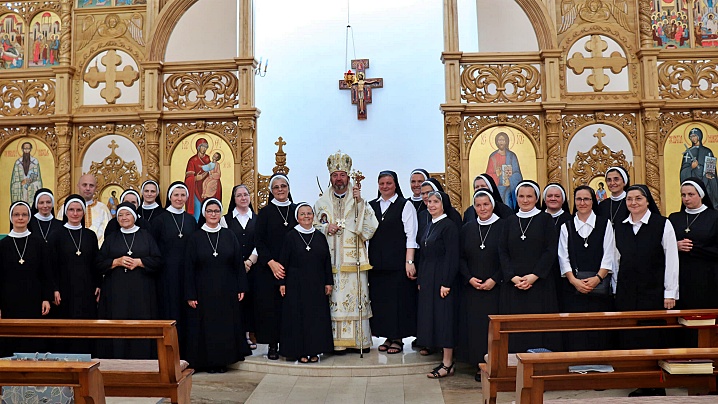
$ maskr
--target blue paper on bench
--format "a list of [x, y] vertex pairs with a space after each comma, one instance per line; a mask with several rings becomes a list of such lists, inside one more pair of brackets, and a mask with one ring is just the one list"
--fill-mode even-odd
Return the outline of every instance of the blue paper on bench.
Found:
[[610, 365], [597, 365], [575, 365], [568, 368], [570, 373], [579, 373], [584, 374], [590, 372], [596, 372], [607, 373], [614, 372], [614, 368]]
[[[69, 404], [74, 403], [74, 393], [72, 387], [54, 386], [4, 386], [2, 389], [2, 404], [17, 404], [32, 403], [55, 404]], [[4, 360], [46, 361], [77, 361], [86, 362], [91, 361], [91, 354], [67, 354], [37, 353], [14, 353], [14, 357], [2, 358]]]
[[547, 353], [552, 352], [551, 350], [544, 348], [532, 348], [527, 350], [528, 353]]

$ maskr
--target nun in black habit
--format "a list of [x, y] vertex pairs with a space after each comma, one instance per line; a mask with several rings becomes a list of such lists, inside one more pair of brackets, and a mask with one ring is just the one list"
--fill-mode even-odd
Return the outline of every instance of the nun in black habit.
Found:
[[[494, 213], [500, 218], [505, 218], [514, 214], [513, 210], [503, 203], [500, 193], [492, 177], [486, 173], [475, 176], [473, 183], [474, 192], [476, 192], [480, 189], [487, 189], [491, 194], [494, 201]], [[463, 224], [470, 223], [477, 219], [477, 213], [473, 204], [467, 208], [463, 215]]]
[[[676, 235], [679, 261], [679, 273], [680, 297], [677, 307], [682, 310], [718, 308], [718, 240], [718, 213], [714, 210], [705, 185], [699, 178], [691, 177], [683, 181], [680, 189], [682, 201], [681, 210], [670, 215], [669, 219], [674, 229]], [[697, 330], [686, 330], [682, 338], [682, 346], [689, 347], [697, 347]]]
[[[560, 274], [558, 286], [560, 299], [559, 306], [562, 312], [604, 312], [613, 310], [613, 299], [611, 285], [612, 270], [615, 266], [615, 242], [613, 229], [607, 217], [595, 215], [598, 204], [595, 192], [591, 187], [583, 185], [576, 188], [574, 192], [574, 216], [560, 227], [558, 258], [560, 265]], [[568, 351], [597, 350], [610, 349], [610, 333], [599, 331], [564, 333], [564, 349]]]
[[[444, 192], [443, 186], [441, 185], [439, 181], [434, 178], [430, 178], [421, 185], [421, 193], [425, 206], [428, 206], [428, 195], [432, 192]], [[418, 235], [422, 235], [422, 232], [431, 221], [431, 215], [427, 210], [423, 210], [417, 213], [418, 229]], [[463, 225], [461, 216], [455, 208], [449, 204], [446, 213], [449, 219], [457, 226], [458, 231]]]
[[[50, 302], [53, 297], [52, 261], [47, 251], [47, 245], [39, 235], [31, 234], [28, 228], [31, 215], [31, 206], [23, 201], [17, 201], [11, 205], [9, 212], [11, 223], [11, 230], [7, 236], [0, 241], [0, 309], [0, 316], [4, 319], [39, 319], [47, 315], [50, 311]], [[15, 352], [42, 352], [47, 350], [43, 340], [16, 338], [0, 339], [0, 356], [10, 356]]]
[[280, 336], [280, 330], [282, 307], [282, 298], [277, 287], [277, 280], [283, 278], [285, 274], [284, 267], [279, 260], [286, 235], [297, 223], [294, 214], [296, 207], [292, 202], [288, 177], [283, 174], [277, 173], [272, 176], [269, 183], [270, 193], [268, 204], [259, 211], [256, 224], [255, 243], [258, 254], [258, 263], [255, 284], [255, 333], [258, 343], [264, 343], [269, 344], [267, 358], [271, 360], [279, 360], [278, 347]]
[[[616, 290], [615, 306], [618, 311], [633, 311], [673, 309], [679, 296], [679, 262], [676, 235], [670, 221], [662, 216], [647, 186], [641, 184], [628, 187], [625, 200], [629, 213], [628, 217], [619, 223], [614, 223], [617, 253]], [[623, 331], [619, 336], [619, 345], [621, 349], [667, 348], [673, 346], [672, 336], [653, 330]], [[649, 389], [639, 388], [628, 396], [665, 395], [665, 389]]]
[[158, 218], [162, 214], [166, 213], [166, 210], [162, 208], [161, 202], [159, 198], [159, 184], [153, 180], [148, 180], [142, 183], [140, 190], [142, 195], [141, 202], [138, 212], [139, 216], [145, 219], [148, 223], [152, 223], [154, 219]]
[[285, 268], [285, 277], [279, 280], [279, 293], [283, 296], [280, 353], [291, 360], [298, 359], [301, 363], [318, 362], [319, 354], [333, 351], [333, 340], [329, 301], [333, 286], [333, 280], [329, 247], [325, 236], [313, 227], [314, 214], [311, 206], [304, 201], [296, 205], [295, 218], [299, 223], [286, 235], [280, 261]]
[[421, 211], [426, 210], [426, 205], [421, 195], [421, 187], [424, 181], [426, 181], [431, 178], [429, 172], [421, 168], [417, 168], [411, 172], [410, 177], [410, 184], [412, 192], [412, 196], [409, 198], [412, 204], [416, 210], [417, 214]]
[[[561, 226], [571, 219], [571, 215], [568, 204], [566, 190], [558, 183], [550, 183], [543, 189], [541, 210], [551, 215], [556, 232], [556, 236], [559, 237]], [[557, 296], [557, 300], [560, 308], [563, 295], [559, 286], [562, 282], [562, 278], [558, 259], [555, 259], [551, 273], [554, 278], [554, 283], [556, 286]]]
[[31, 211], [33, 215], [30, 220], [29, 228], [31, 232], [41, 236], [44, 241], [48, 242], [49, 235], [61, 229], [63, 222], [55, 218], [54, 213], [55, 199], [51, 190], [47, 188], [42, 188], [37, 190], [35, 194]]
[[369, 242], [368, 254], [372, 269], [369, 273], [369, 294], [372, 306], [371, 330], [375, 336], [387, 338], [378, 349], [389, 354], [396, 354], [403, 351], [402, 339], [416, 334], [417, 308], [416, 268], [414, 261], [415, 251], [418, 246], [416, 242], [417, 224], [416, 211], [410, 201], [404, 198], [395, 171], [381, 171], [378, 178], [379, 198], [369, 203], [379, 221], [379, 226]]
[[[100, 292], [101, 275], [96, 265], [97, 258], [99, 251], [96, 234], [85, 226], [84, 218], [86, 210], [86, 205], [82, 196], [74, 194], [67, 197], [62, 209], [63, 225], [48, 238], [49, 255], [55, 260], [54, 277], [54, 283], [53, 318], [66, 319], [98, 319], [97, 302]], [[62, 352], [86, 353], [95, 354], [95, 342], [85, 339], [58, 339], [52, 342], [53, 349]]]
[[222, 210], [221, 202], [215, 198], [209, 198], [202, 205], [202, 217], [207, 221], [189, 237], [185, 258], [185, 298], [190, 308], [187, 321], [188, 329], [186, 358], [193, 367], [213, 373], [224, 373], [228, 365], [242, 360], [251, 353], [245, 338], [240, 305], [248, 286], [240, 246], [233, 232], [221, 226]]
[[[132, 189], [127, 189], [121, 194], [120, 199], [121, 203], [127, 202], [133, 205], [136, 213], [138, 211], [141, 201], [139, 193]], [[110, 220], [105, 228], [104, 236], [106, 239], [109, 234], [119, 231], [121, 226], [118, 222], [117, 217]], [[149, 222], [142, 217], [138, 212], [135, 224], [138, 227], [146, 230], [151, 231]]]
[[451, 207], [448, 195], [442, 192], [431, 192], [428, 197], [427, 210], [431, 216], [431, 222], [419, 236], [419, 243], [422, 253], [417, 283], [419, 292], [417, 335], [418, 344], [422, 346], [443, 348], [443, 358], [441, 364], [428, 374], [428, 378], [440, 378], [453, 375], [454, 371], [453, 353], [457, 336], [457, 307], [460, 294], [457, 276], [459, 269], [459, 231], [455, 223], [451, 221], [445, 213]]
[[255, 324], [254, 316], [255, 312], [254, 301], [254, 293], [257, 271], [252, 270], [253, 266], [258, 262], [258, 255], [255, 245], [255, 232], [257, 217], [252, 206], [249, 188], [243, 184], [233, 186], [232, 195], [227, 212], [221, 220], [221, 225], [233, 231], [239, 242], [242, 252], [244, 265], [247, 275], [249, 287], [241, 303], [243, 318], [244, 327], [245, 325], [247, 342], [251, 350], [257, 349], [257, 345], [249, 338], [249, 332], [254, 332]]
[[185, 184], [181, 180], [171, 183], [167, 193], [167, 214], [157, 214], [152, 222], [151, 231], [159, 247], [162, 257], [162, 270], [158, 273], [157, 288], [159, 318], [177, 321], [177, 326], [181, 353], [186, 352], [186, 325], [187, 305], [184, 296], [184, 259], [189, 239], [198, 228], [195, 218], [184, 210], [189, 193]]
[[609, 218], [615, 230], [616, 224], [622, 222], [628, 215], [628, 211], [625, 200], [626, 196], [626, 191], [630, 185], [630, 178], [625, 168], [618, 166], [608, 168], [605, 175], [607, 187], [611, 194], [598, 205], [597, 215]]
[[[109, 233], [100, 249], [97, 265], [104, 276], [98, 310], [100, 319], [123, 320], [145, 320], [158, 318], [158, 306], [156, 290], [157, 271], [161, 269], [161, 253], [153, 237], [147, 230], [139, 228], [135, 223], [137, 216], [134, 204], [124, 201], [117, 207], [117, 218], [121, 230]], [[115, 340], [102, 340], [100, 344], [101, 357], [125, 359], [149, 359], [156, 355], [155, 342], [146, 340], [119, 339]]]
[[[558, 307], [553, 272], [557, 254], [558, 240], [552, 216], [539, 210], [540, 202], [539, 186], [534, 181], [526, 180], [518, 184], [515, 190], [519, 210], [515, 216], [508, 218], [499, 247], [500, 260], [505, 284], [502, 288], [501, 308], [502, 314], [537, 314], [558, 312]], [[542, 333], [530, 334], [526, 333], [510, 337], [509, 348], [510, 352], [523, 352], [532, 348], [544, 348], [554, 351], [561, 349], [560, 336], [552, 333]]]
[[58, 313], [57, 318], [70, 319], [97, 319], [97, 300], [100, 292], [101, 274], [96, 265], [99, 250], [96, 233], [86, 228], [84, 219], [86, 208], [84, 200], [80, 195], [72, 194], [66, 198], [63, 208], [63, 224], [59, 231], [52, 234], [49, 238], [50, 255], [55, 261], [54, 275], [55, 279], [54, 304]]
[[[488, 315], [499, 314], [500, 292], [503, 279], [499, 256], [499, 244], [506, 220], [493, 213], [495, 201], [492, 193], [487, 189], [480, 189], [474, 193], [474, 209], [477, 214], [477, 219], [465, 224], [460, 231], [460, 269], [462, 287], [461, 292], [461, 307], [459, 319], [459, 340], [457, 355], [460, 360], [476, 366], [484, 361], [484, 356], [487, 352], [487, 340], [489, 320]], [[476, 380], [480, 382], [480, 374], [477, 367]]]

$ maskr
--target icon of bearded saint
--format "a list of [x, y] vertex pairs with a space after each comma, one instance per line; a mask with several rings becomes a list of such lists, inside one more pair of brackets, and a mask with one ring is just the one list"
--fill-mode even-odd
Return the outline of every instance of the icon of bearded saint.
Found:
[[13, 167], [10, 184], [10, 188], [11, 202], [21, 201], [20, 200], [31, 203], [35, 193], [39, 189], [43, 187], [39, 161], [31, 155], [33, 147], [29, 141], [22, 144], [22, 156], [18, 158]]

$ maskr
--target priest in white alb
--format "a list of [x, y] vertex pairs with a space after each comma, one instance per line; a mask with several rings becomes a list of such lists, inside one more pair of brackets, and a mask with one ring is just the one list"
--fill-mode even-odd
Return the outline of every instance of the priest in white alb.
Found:
[[352, 167], [352, 159], [339, 151], [329, 157], [327, 161], [331, 184], [326, 193], [315, 203], [315, 225], [327, 238], [331, 254], [334, 288], [330, 300], [330, 308], [335, 352], [350, 349], [369, 348], [372, 344], [369, 320], [372, 314], [369, 298], [367, 270], [371, 268], [367, 253], [366, 242], [372, 237], [378, 226], [378, 222], [373, 210], [361, 196], [360, 186], [351, 182], [350, 175]]
[[[87, 208], [85, 218], [85, 226], [94, 232], [97, 236], [99, 246], [101, 246], [104, 240], [105, 228], [112, 217], [107, 205], [94, 199], [96, 188], [96, 178], [91, 174], [85, 174], [80, 177], [77, 185], [79, 194], [84, 198]], [[62, 211], [57, 217], [62, 220]]]

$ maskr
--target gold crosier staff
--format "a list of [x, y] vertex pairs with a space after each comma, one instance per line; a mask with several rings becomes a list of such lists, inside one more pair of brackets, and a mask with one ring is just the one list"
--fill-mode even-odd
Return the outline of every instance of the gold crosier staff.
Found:
[[[356, 241], [355, 245], [356, 251], [356, 270], [358, 289], [357, 301], [359, 313], [359, 328], [360, 350], [360, 358], [363, 358], [363, 311], [362, 284], [360, 274], [360, 254], [359, 235], [362, 233], [358, 226], [359, 204], [359, 199], [355, 197], [355, 229], [357, 232], [355, 237]], [[354, 181], [359, 190], [361, 188], [361, 181], [365, 178], [361, 172], [359, 171], [352, 170], [350, 176]]]

